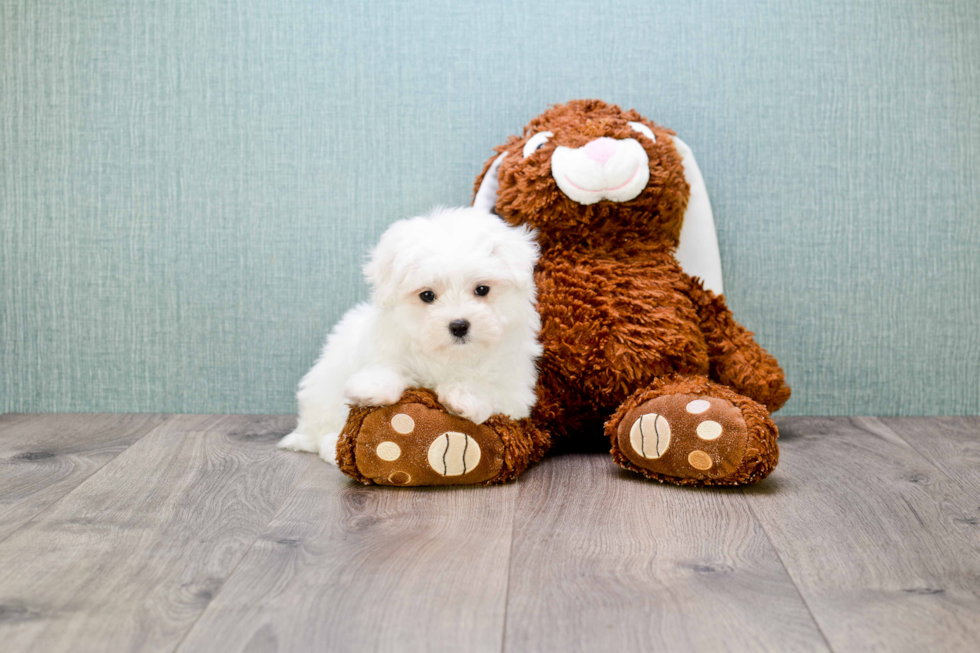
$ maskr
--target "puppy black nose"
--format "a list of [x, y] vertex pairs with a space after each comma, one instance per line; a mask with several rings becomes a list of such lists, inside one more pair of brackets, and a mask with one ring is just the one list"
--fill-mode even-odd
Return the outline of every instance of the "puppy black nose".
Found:
[[452, 335], [457, 338], [463, 338], [468, 332], [471, 323], [464, 319], [453, 320], [449, 325], [449, 329]]

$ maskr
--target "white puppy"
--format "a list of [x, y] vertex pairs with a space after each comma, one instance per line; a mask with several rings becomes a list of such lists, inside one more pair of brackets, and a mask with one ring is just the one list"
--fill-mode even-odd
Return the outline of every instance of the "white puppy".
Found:
[[299, 417], [297, 429], [278, 443], [281, 448], [319, 453], [324, 460], [335, 463], [337, 440], [349, 414], [349, 405], [379, 406], [395, 404], [409, 386], [431, 388], [448, 410], [479, 424], [498, 412], [516, 419], [527, 417], [535, 400], [536, 362], [542, 350], [536, 338], [541, 324], [535, 305], [533, 270], [539, 253], [532, 232], [508, 226], [499, 217], [475, 208], [436, 209], [426, 216], [395, 222], [383, 235], [363, 270], [372, 287], [371, 300], [348, 311], [330, 334], [318, 361], [302, 380], [298, 391]]

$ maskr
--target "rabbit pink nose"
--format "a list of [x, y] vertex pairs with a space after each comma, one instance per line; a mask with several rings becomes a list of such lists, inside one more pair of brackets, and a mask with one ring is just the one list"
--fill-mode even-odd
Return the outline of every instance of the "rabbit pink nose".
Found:
[[594, 140], [586, 144], [583, 149], [587, 155], [601, 166], [604, 166], [609, 159], [614, 155], [617, 149], [617, 140], [607, 137], [603, 137]]

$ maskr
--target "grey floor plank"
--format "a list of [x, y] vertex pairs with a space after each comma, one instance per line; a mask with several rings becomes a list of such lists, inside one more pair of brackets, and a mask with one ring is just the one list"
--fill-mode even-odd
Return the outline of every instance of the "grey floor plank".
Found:
[[980, 554], [979, 501], [966, 495], [948, 477], [889, 429], [848, 418], [790, 418], [780, 421], [782, 456], [777, 481], [743, 490], [826, 637], [835, 651], [980, 651]]
[[857, 421], [870, 429], [878, 422], [890, 429], [916, 450], [948, 475], [968, 493], [975, 497], [980, 497], [980, 417], [949, 416], [945, 417], [873, 418], [861, 418]]
[[71, 414], [32, 415], [28, 414], [7, 414], [0, 417], [0, 541], [5, 539], [32, 518], [57, 501], [163, 421], [163, 415]]
[[782, 461], [772, 479], [741, 491], [674, 488], [644, 481], [618, 469], [605, 455], [572, 454], [550, 458], [508, 487], [423, 490], [365, 487], [354, 484], [313, 456], [276, 451], [273, 444], [293, 423], [291, 418], [257, 417], [156, 416], [0, 415], [0, 537], [0, 649], [6, 651], [167, 650], [195, 651], [394, 650], [823, 650], [827, 640], [836, 651], [977, 650], [980, 646], [980, 420], [973, 418], [791, 418], [780, 420]]
[[427, 489], [366, 487], [351, 482], [333, 467], [317, 460], [179, 649], [180, 653], [223, 651], [500, 651], [504, 619], [507, 572], [517, 486]]
[[0, 637], [4, 651], [98, 651], [173, 650], [274, 515], [310, 463], [308, 459], [284, 455], [273, 447], [278, 437], [293, 427], [294, 418], [233, 416], [225, 417], [174, 416], [155, 428], [47, 510], [0, 544]]
[[526, 473], [521, 482], [512, 555], [505, 651], [609, 651], [646, 650], [751, 651], [826, 650], [826, 644], [776, 554], [739, 490], [692, 489], [660, 485], [619, 469], [606, 454], [571, 454], [552, 458]]

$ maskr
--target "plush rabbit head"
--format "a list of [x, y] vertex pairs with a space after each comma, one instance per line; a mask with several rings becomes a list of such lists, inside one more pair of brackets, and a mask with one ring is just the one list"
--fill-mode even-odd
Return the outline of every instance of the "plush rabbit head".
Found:
[[674, 133], [632, 111], [597, 100], [576, 100], [552, 107], [531, 121], [520, 136], [513, 136], [496, 149], [497, 154], [487, 162], [477, 181], [474, 205], [497, 213], [513, 225], [525, 224], [537, 229], [542, 246], [586, 247], [597, 251], [659, 249], [675, 251], [685, 270], [704, 279], [706, 286], [721, 292], [721, 272], [713, 219], [704, 184], [690, 150]]

